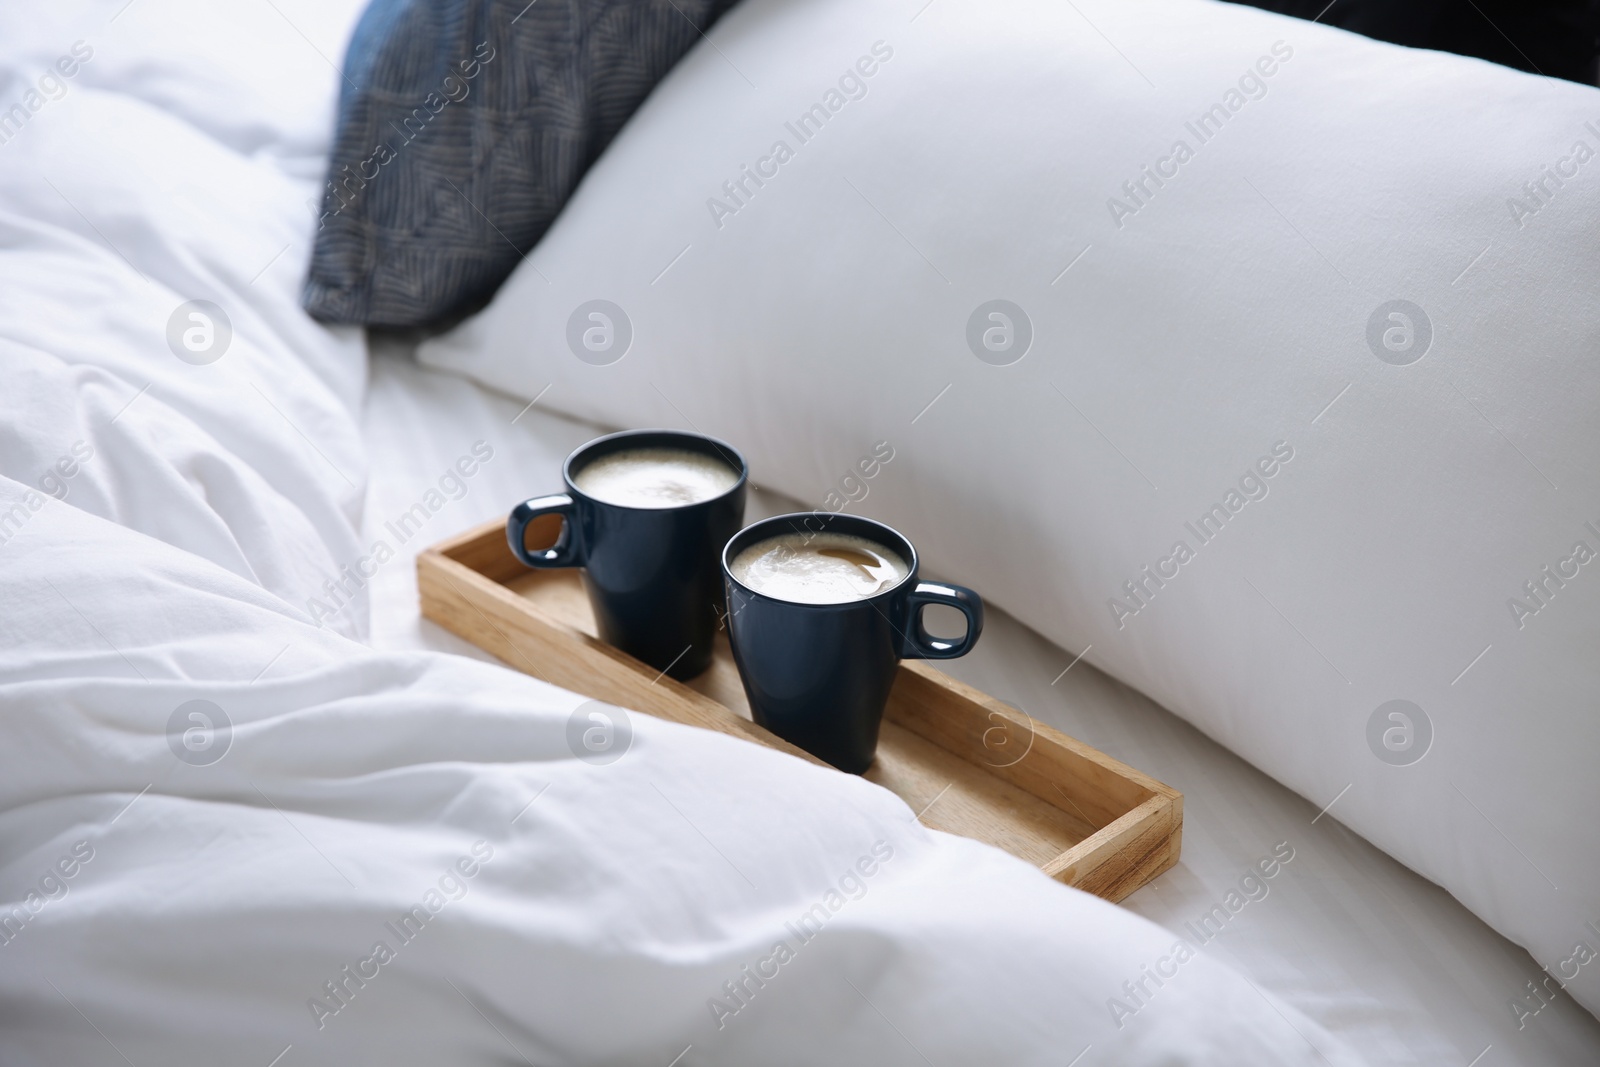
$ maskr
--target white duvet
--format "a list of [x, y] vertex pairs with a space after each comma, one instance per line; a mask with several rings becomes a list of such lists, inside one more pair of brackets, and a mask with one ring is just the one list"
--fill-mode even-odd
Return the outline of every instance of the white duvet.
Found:
[[116, 1], [0, 11], [0, 108], [22, 107], [0, 131], [0, 590], [0, 1064], [608, 1063], [1263, 1064], [1350, 1062], [1338, 1042], [1291, 1008], [1135, 915], [1062, 887], [1001, 852], [924, 830], [900, 800], [868, 783], [723, 737], [624, 713], [633, 741], [614, 763], [575, 759], [568, 722], [585, 700], [500, 667], [438, 654], [379, 654], [358, 643], [367, 626], [358, 527], [364, 464], [357, 424], [366, 355], [358, 337], [316, 327], [296, 307], [343, 46], [357, 4]]

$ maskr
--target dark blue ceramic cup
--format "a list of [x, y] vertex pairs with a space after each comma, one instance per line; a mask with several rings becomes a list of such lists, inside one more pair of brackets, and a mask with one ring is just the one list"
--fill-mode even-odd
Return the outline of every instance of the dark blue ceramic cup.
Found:
[[[602, 640], [676, 679], [689, 679], [709, 667], [718, 622], [725, 600], [719, 565], [720, 549], [742, 524], [749, 471], [743, 456], [729, 444], [704, 435], [668, 430], [643, 430], [618, 433], [596, 439], [574, 451], [563, 465], [566, 492], [523, 501], [512, 510], [506, 527], [510, 548], [519, 560], [533, 569], [583, 567], [585, 585]], [[738, 474], [737, 483], [719, 496], [697, 503], [665, 508], [641, 508], [603, 502], [581, 492], [574, 479], [588, 463], [608, 454], [639, 447], [684, 450], [716, 458]], [[530, 551], [526, 546], [526, 528], [538, 517], [555, 514], [563, 519], [560, 535], [550, 548]]]
[[[979, 595], [964, 587], [919, 580], [916, 550], [905, 537], [882, 523], [856, 516], [808, 513], [779, 516], [753, 524], [736, 535], [722, 551], [722, 573], [727, 589], [731, 646], [755, 722], [843, 771], [862, 774], [872, 763], [882, 716], [902, 658], [945, 659], [963, 656], [974, 646], [982, 630], [983, 610]], [[866, 599], [826, 605], [786, 601], [753, 590], [733, 576], [732, 563], [743, 550], [775, 536], [822, 532], [862, 537], [897, 553], [910, 569], [903, 581]], [[923, 624], [922, 609], [931, 603], [953, 606], [965, 615], [968, 630], [960, 639], [946, 640], [931, 635]]]

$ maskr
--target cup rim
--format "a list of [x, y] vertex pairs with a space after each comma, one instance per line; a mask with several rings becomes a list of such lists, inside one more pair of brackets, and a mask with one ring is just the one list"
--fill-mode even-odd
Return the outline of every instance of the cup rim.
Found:
[[[910, 539], [886, 523], [870, 518], [838, 512], [812, 512], [787, 513], [769, 517], [747, 525], [732, 537], [723, 548], [720, 556], [724, 578], [749, 595], [771, 603], [802, 609], [833, 610], [853, 605], [872, 604], [899, 592], [917, 579], [919, 568], [919, 561], [916, 549]], [[786, 522], [788, 533], [805, 532], [804, 519], [822, 518], [827, 526], [836, 520], [871, 530], [872, 534], [859, 533], [846, 529], [831, 531], [863, 537], [868, 540], [897, 540], [903, 546], [908, 569], [905, 577], [893, 586], [861, 599], [821, 603], [794, 601], [764, 593], [751, 587], [733, 575], [731, 565], [734, 546], [749, 535], [748, 543], [739, 545], [740, 551], [772, 535], [755, 536], [752, 531]], [[886, 539], [879, 531], [889, 534]], [[885, 546], [900, 550], [891, 544]]]
[[[746, 488], [749, 477], [749, 464], [742, 452], [724, 440], [703, 433], [667, 428], [641, 428], [614, 432], [592, 439], [577, 447], [567, 456], [562, 465], [562, 478], [568, 493], [598, 505], [643, 513], [668, 513], [715, 504]], [[576, 484], [573, 477], [573, 464], [595, 447], [618, 441], [647, 436], [663, 436], [701, 441], [708, 444], [725, 461], [732, 459], [737, 462], [737, 478], [734, 484], [722, 493], [704, 500], [669, 507], [655, 508], [613, 503], [602, 500], [582, 491]]]

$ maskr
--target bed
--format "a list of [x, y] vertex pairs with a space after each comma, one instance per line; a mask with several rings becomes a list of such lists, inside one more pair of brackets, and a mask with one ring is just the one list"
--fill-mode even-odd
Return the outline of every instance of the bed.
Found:
[[[1537, 963], [1443, 891], [1179, 718], [1003, 613], [993, 611], [982, 645], [950, 672], [1184, 791], [1188, 807], [1182, 860], [1118, 907], [1065, 888], [997, 850], [923, 829], [902, 802], [865, 782], [711, 734], [634, 715], [635, 748], [612, 768], [577, 761], [563, 737], [581, 697], [526, 678], [418, 617], [416, 552], [551, 486], [562, 456], [603, 429], [416, 363], [412, 344], [315, 324], [300, 308], [344, 47], [362, 4], [278, 1], [235, 11], [182, 0], [120, 0], [0, 14], [0, 351], [7, 382], [0, 438], [0, 706], [10, 743], [0, 761], [0, 1059], [7, 1063], [662, 1063], [1250, 1063], [1587, 1064], [1600, 1048], [1600, 1023], [1571, 997], [1552, 994]], [[790, 946], [784, 922], [832, 898], [825, 934]], [[1239, 890], [1249, 899], [1214, 937], [1196, 937], [1191, 926]], [[431, 499], [427, 523], [398, 537], [390, 520]], [[1167, 983], [1149, 976], [1183, 942], [1196, 943]], [[760, 489], [750, 518], [795, 506]], [[452, 474], [461, 455], [480, 458], [472, 477]]]

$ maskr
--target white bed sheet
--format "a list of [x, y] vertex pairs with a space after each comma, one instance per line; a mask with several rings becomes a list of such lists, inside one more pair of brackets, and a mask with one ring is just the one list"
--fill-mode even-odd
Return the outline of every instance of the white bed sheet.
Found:
[[[1186, 795], [1184, 848], [1179, 864], [1124, 904], [1181, 936], [1232, 889], [1256, 861], [1287, 841], [1295, 853], [1265, 897], [1244, 907], [1204, 949], [1341, 1037], [1374, 1064], [1591, 1066], [1600, 1060], [1600, 1022], [1564, 996], [1538, 1000], [1527, 985], [1546, 977], [1527, 952], [1496, 934], [1446, 893], [1343, 827], [1336, 804], [1322, 812], [1135, 691], [1111, 679], [997, 610], [990, 612], [983, 639], [972, 656], [943, 665], [950, 673], [1167, 782]], [[434, 649], [487, 659], [493, 658], [419, 617], [413, 561], [417, 551], [472, 524], [504, 514], [518, 498], [559, 489], [559, 461], [598, 430], [412, 363], [405, 345], [375, 345], [364, 428], [370, 459], [364, 540], [386, 539], [398, 553], [371, 581], [371, 640], [379, 649]], [[414, 504], [479, 440], [494, 448], [493, 458], [403, 545], [385, 525]], [[791, 501], [758, 490], [752, 496], [749, 518], [792, 509]]]

